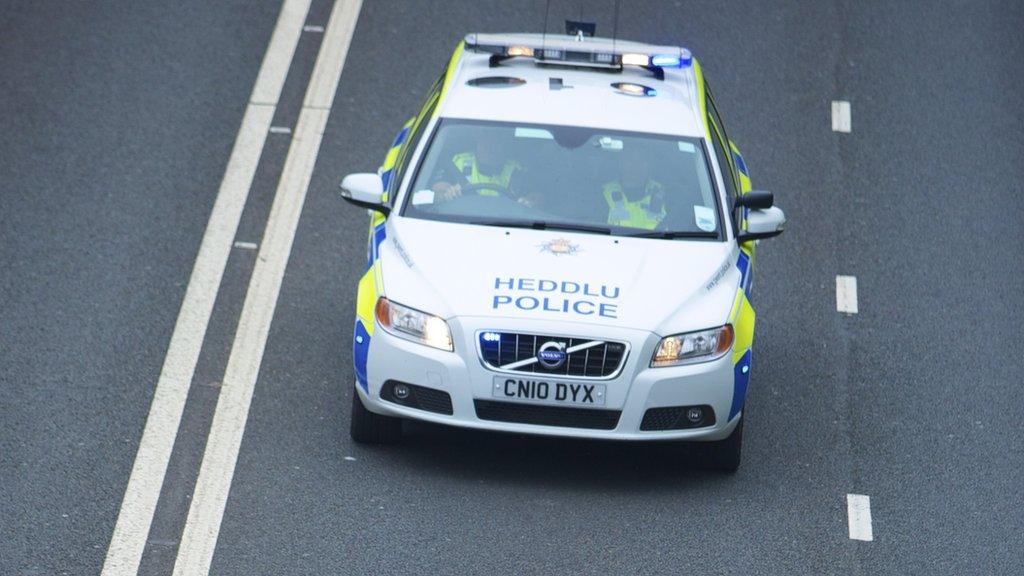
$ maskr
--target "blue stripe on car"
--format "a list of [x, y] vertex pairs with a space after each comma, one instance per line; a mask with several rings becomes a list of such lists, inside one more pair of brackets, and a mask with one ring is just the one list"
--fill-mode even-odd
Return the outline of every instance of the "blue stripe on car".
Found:
[[740, 172], [749, 177], [748, 169], [741, 155], [733, 152], [734, 161], [737, 168]]
[[379, 256], [379, 247], [386, 237], [385, 223], [381, 223], [374, 228], [373, 236], [370, 244], [368, 247], [368, 254], [367, 269], [371, 268]]
[[375, 261], [379, 256], [379, 247], [381, 243], [385, 240], [386, 236], [386, 230], [385, 225], [386, 224], [382, 223], [375, 227], [374, 232], [374, 247], [373, 252]]
[[357, 319], [355, 322], [353, 340], [353, 359], [354, 369], [357, 381], [364, 391], [368, 392], [367, 365], [368, 350], [371, 337], [366, 330], [361, 320]]
[[749, 256], [741, 250], [736, 265], [741, 275], [740, 283], [740, 287], [744, 289], [745, 293], [749, 291], [750, 268], [749, 263]]
[[731, 421], [743, 408], [749, 380], [752, 350], [747, 350], [741, 359], [734, 366], [734, 390], [732, 402], [727, 420]]
[[391, 146], [392, 148], [401, 144], [404, 142], [410, 131], [410, 128], [406, 127], [401, 130], [397, 135]]

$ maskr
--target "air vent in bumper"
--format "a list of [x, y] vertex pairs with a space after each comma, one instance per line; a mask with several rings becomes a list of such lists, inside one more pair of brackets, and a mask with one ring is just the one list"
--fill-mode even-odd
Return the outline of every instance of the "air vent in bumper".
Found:
[[698, 406], [684, 406], [651, 408], [646, 411], [640, 427], [640, 431], [660, 431], [699, 428], [715, 425], [716, 420], [713, 408], [707, 404]]
[[387, 380], [381, 390], [381, 399], [404, 406], [437, 413], [449, 415], [453, 415], [453, 408], [450, 395], [446, 392], [439, 390], [392, 380]]

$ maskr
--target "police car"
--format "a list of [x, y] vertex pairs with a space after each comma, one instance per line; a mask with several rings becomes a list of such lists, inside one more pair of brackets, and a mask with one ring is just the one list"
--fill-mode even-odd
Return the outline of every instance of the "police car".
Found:
[[740, 463], [744, 404], [750, 376], [755, 315], [750, 298], [756, 241], [782, 233], [786, 219], [769, 192], [752, 190], [748, 170], [737, 146], [729, 139], [700, 65], [687, 49], [578, 35], [470, 34], [460, 43], [417, 114], [402, 127], [378, 172], [348, 175], [341, 184], [343, 198], [371, 211], [366, 270], [359, 283], [353, 341], [355, 381], [350, 433], [357, 442], [391, 443], [400, 437], [403, 418], [477, 429], [611, 440], [707, 441], [714, 467], [734, 471]]

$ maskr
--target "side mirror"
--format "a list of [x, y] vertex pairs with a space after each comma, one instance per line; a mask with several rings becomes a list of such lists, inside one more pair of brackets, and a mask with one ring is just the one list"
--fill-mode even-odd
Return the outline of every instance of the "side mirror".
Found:
[[747, 207], [751, 209], [764, 209], [771, 208], [774, 204], [774, 197], [772, 192], [761, 190], [751, 190], [744, 194], [738, 196], [735, 202], [735, 207]]
[[391, 210], [384, 201], [384, 189], [382, 180], [378, 174], [372, 173], [357, 173], [348, 175], [344, 178], [340, 185], [342, 197], [351, 204], [379, 212], [387, 216]]
[[780, 208], [772, 206], [764, 209], [753, 209], [748, 212], [747, 217], [747, 229], [739, 233], [737, 239], [740, 243], [755, 240], [773, 237], [779, 235], [784, 231], [786, 220], [785, 214]]

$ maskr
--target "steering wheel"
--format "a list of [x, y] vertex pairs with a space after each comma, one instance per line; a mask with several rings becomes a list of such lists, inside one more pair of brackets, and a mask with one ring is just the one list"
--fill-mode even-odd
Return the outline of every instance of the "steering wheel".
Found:
[[512, 199], [516, 201], [517, 197], [513, 196], [508, 187], [497, 183], [464, 183], [459, 185], [463, 193], [477, 192], [481, 190], [492, 190], [496, 191], [500, 194]]

